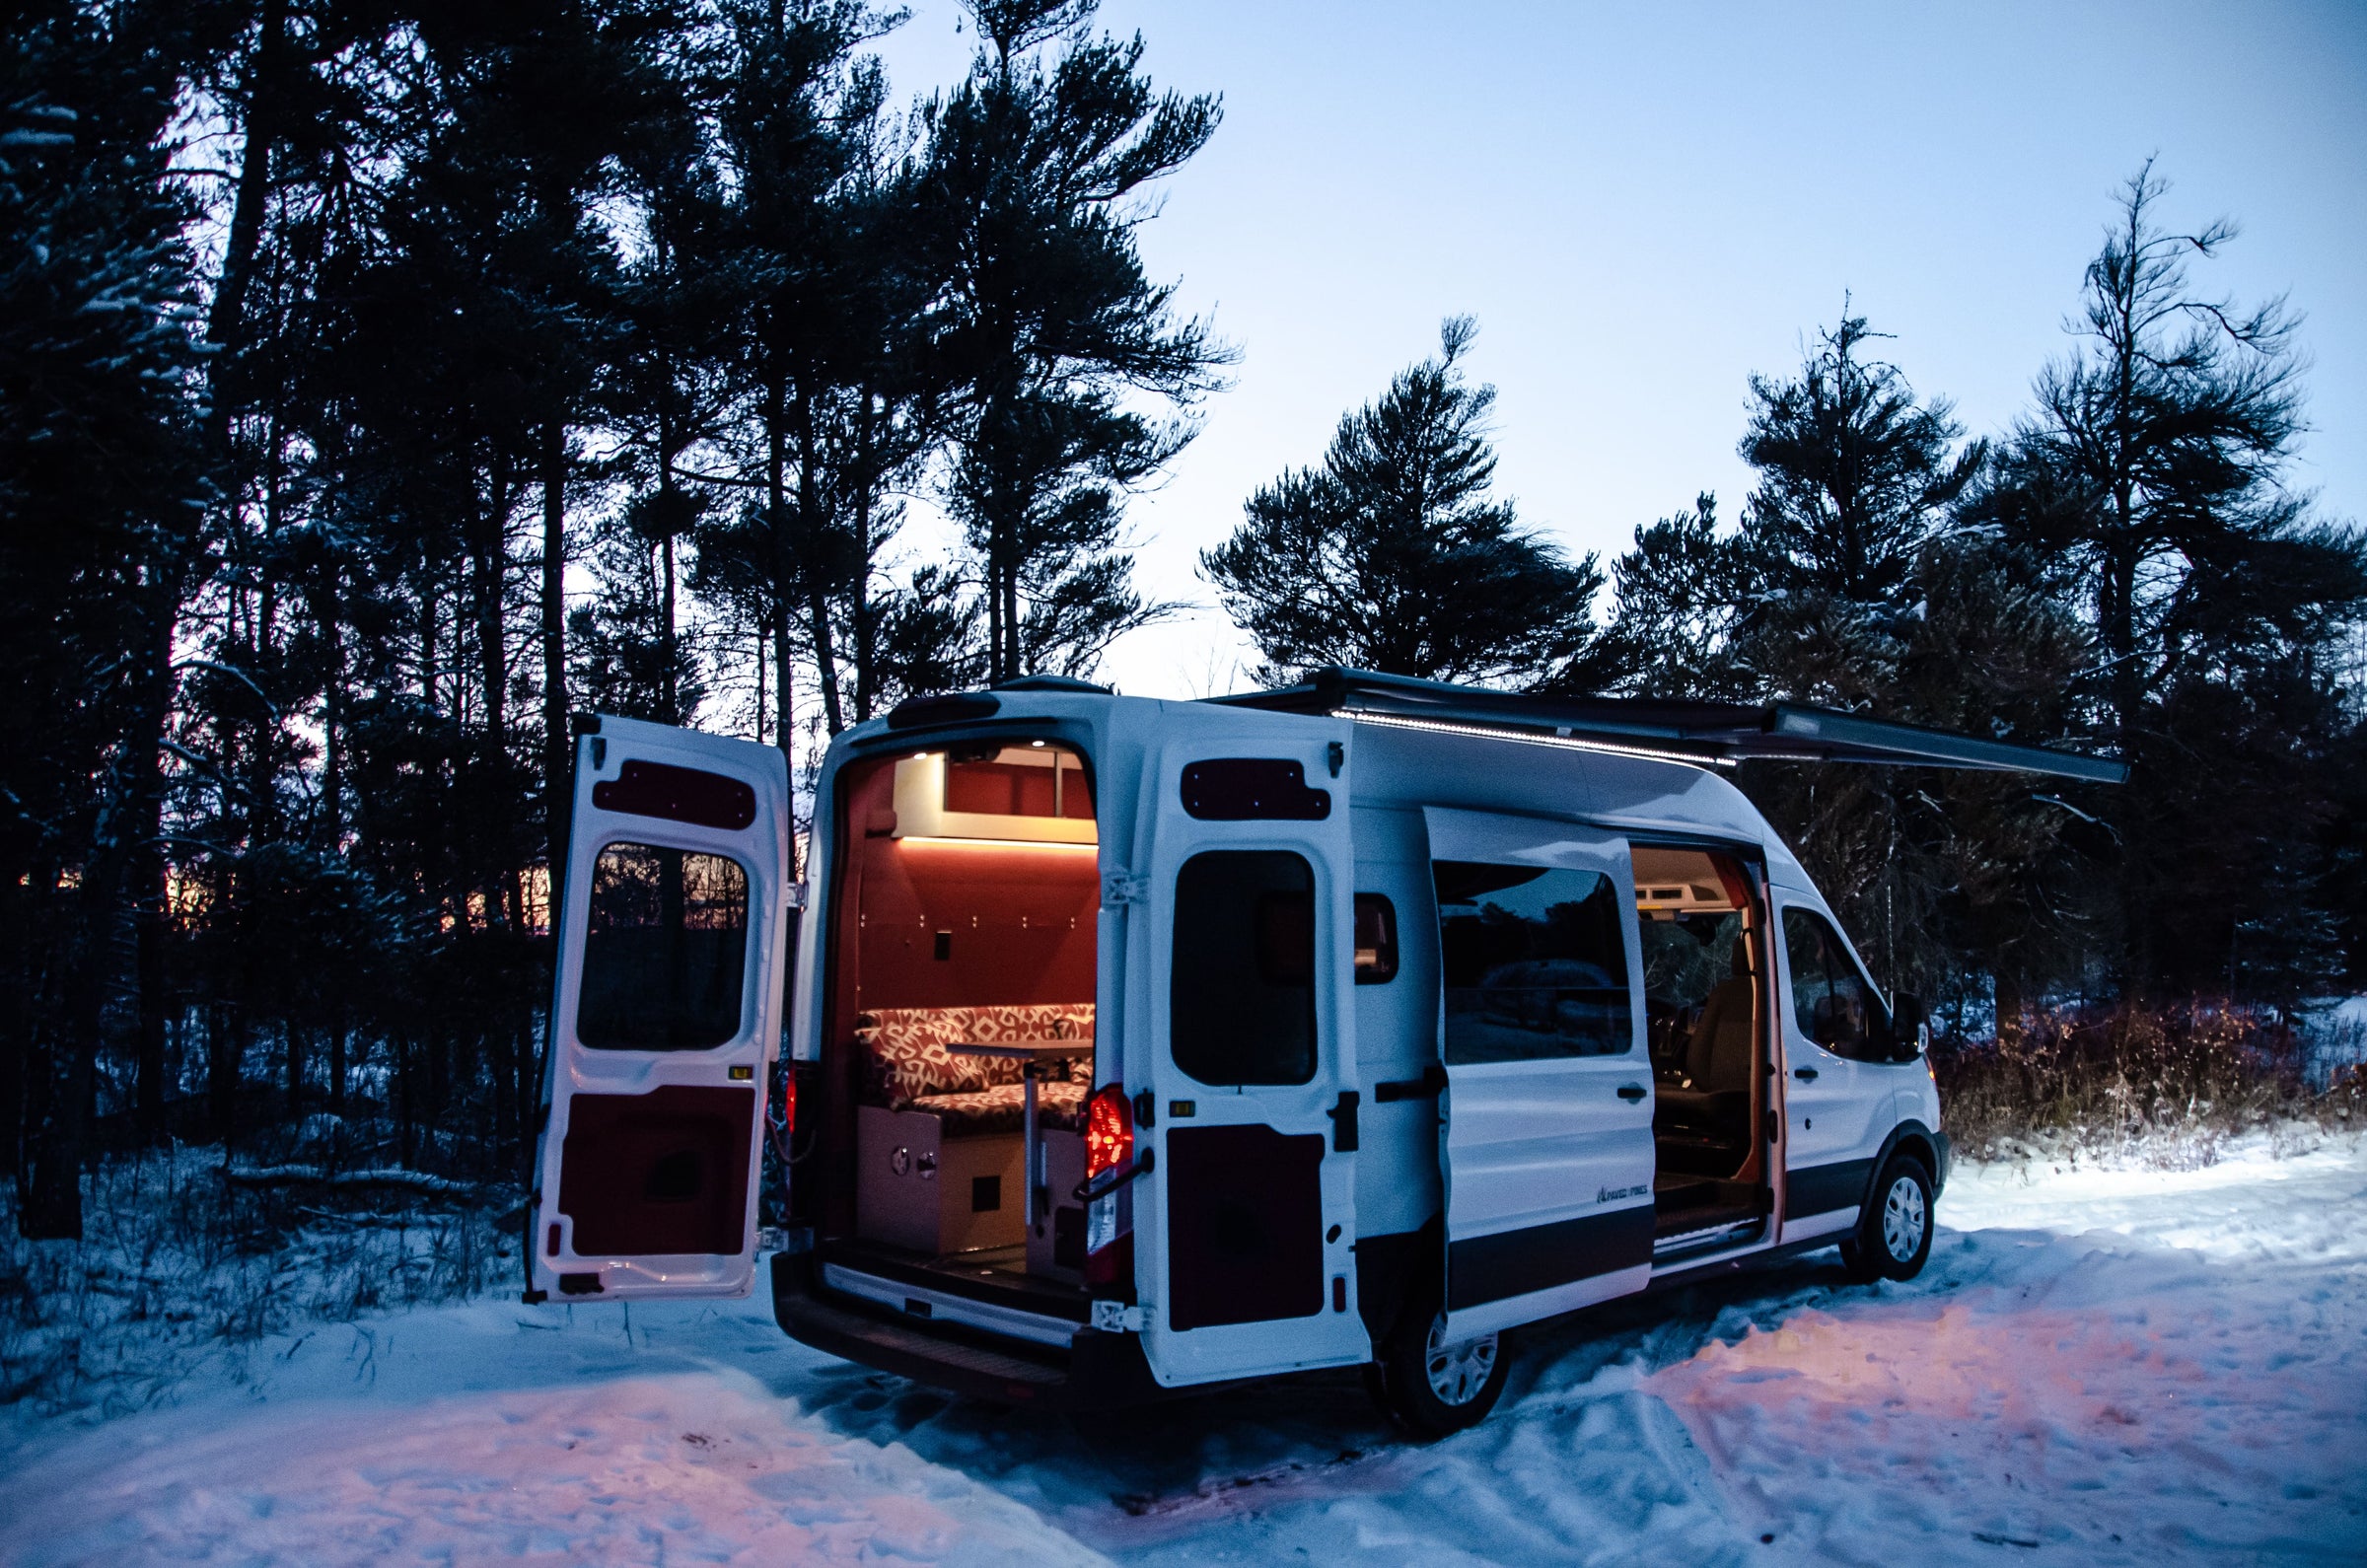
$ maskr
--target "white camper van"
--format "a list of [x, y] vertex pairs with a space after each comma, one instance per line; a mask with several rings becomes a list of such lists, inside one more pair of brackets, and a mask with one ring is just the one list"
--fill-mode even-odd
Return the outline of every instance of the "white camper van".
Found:
[[[1720, 770], [1749, 757], [2009, 769], [2114, 783], [2119, 764], [1799, 708], [1534, 698], [1330, 670], [1296, 687], [1202, 703], [1135, 699], [1051, 677], [908, 703], [836, 739], [820, 774], [805, 881], [793, 879], [787, 772], [777, 749], [627, 720], [584, 720], [563, 899], [529, 1301], [744, 1294], [753, 1285], [759, 1146], [769, 1117], [788, 1126], [790, 1244], [769, 1257], [778, 1321], [798, 1340], [880, 1368], [1000, 1399], [1083, 1409], [1314, 1368], [1365, 1365], [1383, 1405], [1413, 1431], [1437, 1435], [1479, 1419], [1505, 1382], [1504, 1331], [1596, 1303], [1785, 1252], [1834, 1246], [1860, 1277], [1909, 1278], [1924, 1264], [1949, 1157], [1915, 1001], [1882, 995], [1797, 861]], [[785, 1048], [785, 1105], [764, 1103]]]

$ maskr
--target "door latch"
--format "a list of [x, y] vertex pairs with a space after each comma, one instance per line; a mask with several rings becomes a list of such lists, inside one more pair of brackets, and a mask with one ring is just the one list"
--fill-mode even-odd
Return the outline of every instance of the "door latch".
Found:
[[1128, 873], [1112, 873], [1104, 877], [1101, 902], [1103, 907], [1112, 908], [1148, 903], [1148, 878]]

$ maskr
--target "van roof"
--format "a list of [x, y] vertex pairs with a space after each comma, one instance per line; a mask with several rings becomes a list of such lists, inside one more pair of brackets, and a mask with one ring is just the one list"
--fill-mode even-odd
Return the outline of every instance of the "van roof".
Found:
[[2115, 785], [2126, 779], [2127, 764], [2117, 760], [1877, 720], [1804, 704], [1780, 702], [1764, 706], [1631, 698], [1572, 697], [1506, 692], [1334, 667], [1318, 670], [1297, 684], [1208, 699], [1223, 704], [1306, 714], [1330, 714], [1372, 722], [1507, 740], [1569, 744], [1708, 766], [1756, 759], [1847, 762], [2019, 772]]

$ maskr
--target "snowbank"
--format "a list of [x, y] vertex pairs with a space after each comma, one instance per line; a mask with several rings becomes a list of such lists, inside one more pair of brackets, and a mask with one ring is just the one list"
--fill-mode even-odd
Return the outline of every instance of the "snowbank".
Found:
[[692, 1310], [659, 1314], [673, 1332], [625, 1331], [622, 1317], [538, 1327], [525, 1308], [476, 1305], [328, 1328], [279, 1345], [249, 1396], [197, 1401], [174, 1412], [112, 1422], [38, 1458], [39, 1437], [12, 1459], [0, 1495], [8, 1561], [28, 1565], [129, 1561], [360, 1563], [390, 1560], [597, 1562], [726, 1561], [1065, 1564], [1099, 1560], [999, 1494], [908, 1451], [840, 1436], [746, 1372], [666, 1348], [680, 1336], [711, 1353], [781, 1354], [786, 1343], [769, 1323]]
[[0, 1559], [25, 1565], [164, 1558], [201, 1562], [806, 1560], [1265, 1562], [1358, 1557], [1378, 1562], [1961, 1563], [2359, 1562], [2367, 1550], [2367, 1151], [2350, 1139], [2290, 1159], [2255, 1139], [2201, 1172], [1967, 1168], [1949, 1185], [1930, 1269], [1911, 1286], [1847, 1287], [1828, 1254], [1650, 1302], [1622, 1304], [1529, 1336], [1500, 1410], [1482, 1428], [1426, 1449], [1399, 1444], [1374, 1421], [1350, 1373], [1174, 1404], [1090, 1425], [961, 1401], [808, 1352], [781, 1337], [760, 1301], [724, 1307], [529, 1309], [495, 1304], [398, 1314], [259, 1346], [244, 1375], [174, 1409], [92, 1425], [22, 1420], [0, 1456]]

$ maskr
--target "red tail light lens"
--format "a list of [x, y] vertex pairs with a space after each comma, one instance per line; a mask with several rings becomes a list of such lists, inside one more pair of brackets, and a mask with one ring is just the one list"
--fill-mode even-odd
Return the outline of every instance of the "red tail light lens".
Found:
[[1086, 1151], [1086, 1176], [1089, 1181], [1126, 1163], [1132, 1156], [1134, 1139], [1130, 1107], [1120, 1084], [1106, 1085], [1091, 1100], [1087, 1107], [1085, 1137]]

